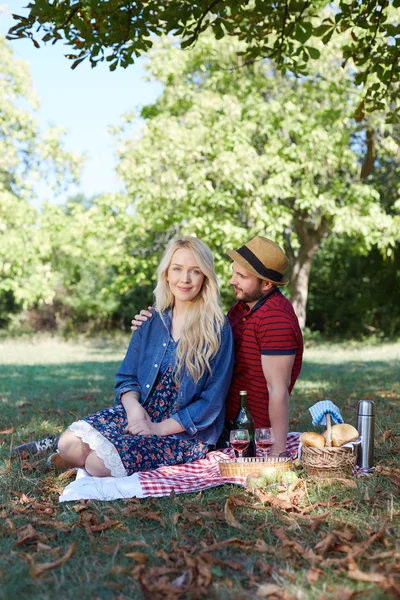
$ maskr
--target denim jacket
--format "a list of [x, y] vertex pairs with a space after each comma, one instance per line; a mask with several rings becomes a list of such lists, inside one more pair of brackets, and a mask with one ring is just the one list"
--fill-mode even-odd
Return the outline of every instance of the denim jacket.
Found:
[[[186, 430], [175, 437], [202, 441], [207, 444], [215, 444], [223, 428], [225, 413], [225, 400], [229, 387], [233, 369], [234, 355], [233, 339], [230, 326], [227, 319], [221, 331], [221, 346], [211, 361], [212, 375], [207, 370], [196, 385], [187, 371], [183, 368], [177, 400], [178, 411], [171, 415]], [[128, 391], [139, 392], [141, 405], [145, 407], [157, 376], [170, 339], [171, 313], [165, 313], [162, 320], [160, 314], [156, 313], [133, 334], [125, 357], [116, 375], [115, 403], [121, 403], [121, 396]]]

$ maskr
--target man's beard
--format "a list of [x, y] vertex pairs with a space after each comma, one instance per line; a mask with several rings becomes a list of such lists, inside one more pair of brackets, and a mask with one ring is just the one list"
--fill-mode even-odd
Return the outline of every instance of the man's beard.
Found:
[[[259, 300], [264, 297], [265, 293], [263, 293], [260, 288], [260, 290], [254, 290], [254, 292], [246, 294], [241, 290], [240, 289], [241, 297], [237, 300], [247, 303], [255, 302]], [[236, 288], [234, 288], [235, 292], [236, 294]]]

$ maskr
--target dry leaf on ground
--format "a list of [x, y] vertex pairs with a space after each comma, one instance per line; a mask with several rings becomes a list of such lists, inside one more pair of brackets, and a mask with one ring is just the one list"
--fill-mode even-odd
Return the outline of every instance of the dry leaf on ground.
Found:
[[387, 439], [391, 437], [392, 433], [392, 429], [387, 429], [383, 434], [379, 440], [380, 443], [384, 443]]
[[324, 572], [320, 569], [315, 567], [313, 567], [307, 570], [306, 576], [308, 583], [311, 585], [315, 584], [323, 573]]
[[244, 541], [238, 538], [229, 538], [229, 539], [219, 542], [217, 542], [213, 544], [208, 546], [204, 543], [202, 550], [201, 548], [201, 553], [208, 553], [213, 552], [217, 550], [219, 550], [227, 546], [245, 546], [246, 544]]
[[264, 598], [266, 598], [273, 595], [280, 595], [282, 591], [282, 589], [279, 585], [271, 583], [267, 583], [259, 586], [257, 592], [257, 597]]
[[30, 569], [30, 574], [32, 578], [37, 578], [44, 574], [47, 571], [60, 566], [64, 564], [71, 558], [74, 553], [76, 549], [76, 544], [74, 541], [69, 547], [67, 551], [64, 556], [57, 560], [53, 562], [47, 563], [43, 563], [35, 565]]
[[224, 510], [225, 519], [228, 524], [232, 527], [239, 529], [244, 529], [242, 525], [237, 521], [232, 510], [232, 506], [233, 504], [232, 499], [228, 498], [225, 503]]
[[352, 489], [357, 489], [358, 487], [357, 482], [353, 479], [339, 477], [335, 479], [335, 483], [339, 483], [344, 487]]
[[329, 533], [325, 535], [325, 536], [322, 540], [315, 545], [314, 550], [316, 552], [320, 554], [324, 554], [330, 550], [335, 546], [335, 536], [331, 533]]
[[45, 535], [38, 532], [35, 527], [31, 524], [27, 524], [17, 529], [17, 540], [14, 545], [19, 546], [26, 543], [31, 543], [37, 541], [44, 542], [48, 539]]
[[129, 553], [126, 553], [123, 555], [134, 560], [139, 564], [144, 564], [148, 561], [149, 557], [149, 556], [143, 553], [139, 552], [133, 552]]
[[354, 561], [351, 561], [349, 566], [348, 577], [351, 579], [359, 581], [372, 583], [383, 584], [387, 582], [387, 576], [380, 573], [372, 572], [365, 572], [360, 570]]
[[[288, 499], [273, 495], [271, 492], [264, 492], [257, 488], [254, 493], [259, 500], [264, 504], [270, 504], [271, 506], [275, 506], [285, 511], [298, 510], [296, 506]], [[286, 495], [286, 493], [283, 494]]]
[[338, 538], [342, 541], [348, 542], [352, 541], [353, 537], [354, 537], [353, 534], [350, 529], [346, 528], [343, 530], [339, 530], [335, 529], [331, 532]]
[[11, 460], [7, 460], [6, 462], [5, 460], [5, 466], [3, 470], [1, 472], [0, 470], [0, 475], [4, 475], [8, 474], [11, 470]]

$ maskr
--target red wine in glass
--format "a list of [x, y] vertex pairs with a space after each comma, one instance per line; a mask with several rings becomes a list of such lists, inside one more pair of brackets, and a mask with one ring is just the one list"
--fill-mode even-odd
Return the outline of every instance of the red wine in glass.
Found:
[[273, 442], [269, 440], [259, 440], [256, 444], [257, 448], [264, 450], [273, 445]]
[[257, 428], [255, 431], [255, 439], [256, 447], [260, 449], [265, 457], [267, 449], [272, 446], [275, 440], [272, 428], [267, 427], [265, 428]]
[[234, 450], [238, 451], [239, 454], [248, 448], [250, 442], [249, 441], [233, 440], [235, 441], [231, 441], [230, 445]]
[[243, 458], [243, 451], [249, 446], [250, 442], [250, 437], [248, 429], [237, 429], [235, 430], [231, 430], [230, 435], [230, 444], [233, 449], [237, 451], [239, 458]]

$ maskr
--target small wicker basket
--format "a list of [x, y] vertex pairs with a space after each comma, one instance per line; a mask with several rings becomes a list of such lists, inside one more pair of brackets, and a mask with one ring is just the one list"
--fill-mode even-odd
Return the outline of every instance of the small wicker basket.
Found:
[[353, 448], [347, 447], [332, 447], [331, 418], [329, 414], [326, 415], [327, 427], [327, 435], [326, 446], [323, 448], [316, 448], [305, 446], [302, 447], [301, 456], [301, 461], [306, 472], [310, 475], [322, 478], [332, 478], [338, 476], [347, 476], [352, 474], [352, 470], [356, 463], [356, 454]]
[[292, 459], [288, 457], [255, 457], [247, 458], [243, 458], [223, 460], [219, 462], [219, 468], [221, 476], [226, 478], [239, 477], [246, 477], [250, 475], [256, 475], [260, 474], [261, 470], [266, 467], [274, 467], [279, 472], [287, 471], [290, 470], [292, 463]]

